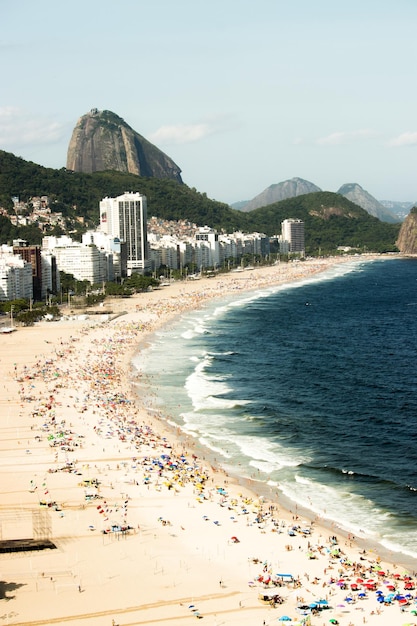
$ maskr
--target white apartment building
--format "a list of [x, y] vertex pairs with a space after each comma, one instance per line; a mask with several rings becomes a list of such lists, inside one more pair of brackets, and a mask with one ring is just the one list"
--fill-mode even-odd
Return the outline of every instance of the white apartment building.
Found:
[[127, 251], [127, 272], [129, 276], [133, 272], [143, 272], [150, 269], [150, 264], [148, 256], [147, 223], [147, 197], [139, 193], [125, 192], [124, 194], [115, 198], [104, 198], [100, 203], [100, 230], [105, 233], [126, 243]]
[[195, 236], [196, 244], [196, 248], [200, 248], [200, 252], [196, 252], [198, 256], [205, 260], [201, 263], [196, 261], [196, 266], [211, 267], [218, 267], [220, 262], [219, 235], [214, 229], [204, 226], [205, 227], [200, 227]]
[[85, 245], [95, 244], [99, 250], [105, 254], [107, 262], [107, 276], [106, 280], [112, 281], [117, 280], [127, 275], [127, 261], [126, 244], [120, 241], [119, 237], [114, 237], [103, 232], [98, 230], [94, 231], [88, 231], [82, 235], [82, 243]]
[[73, 275], [77, 280], [82, 281], [86, 280], [92, 283], [101, 283], [107, 279], [106, 272], [107, 263], [105, 254], [94, 245], [85, 246], [77, 242], [72, 242], [72, 245], [60, 247], [58, 246], [54, 248], [54, 254], [56, 257], [59, 270]]
[[304, 223], [301, 219], [286, 219], [281, 223], [282, 231], [281, 229], [282, 240], [289, 242], [289, 253], [297, 253], [304, 254], [305, 248]]
[[30, 301], [33, 297], [33, 288], [32, 267], [31, 263], [26, 262], [19, 256], [7, 251], [3, 248], [0, 254], [0, 301], [9, 301], [17, 299], [25, 299]]
[[[42, 243], [42, 254], [49, 252], [56, 258], [57, 272], [62, 271], [71, 274], [78, 280], [82, 281], [86, 280], [93, 284], [114, 279], [115, 275], [113, 264], [113, 257], [112, 253], [98, 247], [93, 243], [84, 243], [74, 242], [70, 237], [66, 236], [56, 237], [51, 236], [43, 238]], [[87, 233], [85, 237], [86, 242], [90, 241]]]

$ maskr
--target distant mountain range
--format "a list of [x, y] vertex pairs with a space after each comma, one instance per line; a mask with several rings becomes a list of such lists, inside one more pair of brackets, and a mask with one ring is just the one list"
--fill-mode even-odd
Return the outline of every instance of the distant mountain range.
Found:
[[[389, 201], [380, 202], [371, 195], [357, 183], [349, 183], [341, 186], [337, 193], [347, 198], [365, 210], [371, 215], [385, 222], [392, 223], [396, 223], [402, 221], [413, 206], [413, 202], [407, 203], [400, 203]], [[255, 209], [287, 199], [311, 193], [322, 192], [320, 188], [311, 182], [297, 177], [271, 185], [262, 192], [249, 201], [242, 201], [231, 204], [232, 208], [245, 212], [249, 212]]]
[[402, 222], [410, 212], [410, 211], [417, 203], [417, 202], [404, 202], [385, 200], [380, 200], [380, 203], [393, 214], [397, 216]]
[[[129, 173], [144, 177], [173, 180], [182, 184], [181, 170], [171, 158], [129, 126], [122, 118], [110, 111], [93, 108], [79, 118], [73, 131], [67, 154], [67, 169], [76, 172], [89, 174], [94, 172], [113, 171]], [[318, 186], [306, 180], [296, 177], [277, 184], [273, 184], [249, 201], [234, 203], [231, 207], [245, 213], [291, 198], [322, 191]], [[356, 183], [350, 183], [342, 186], [337, 192], [382, 221], [390, 223], [401, 222], [414, 204], [387, 202], [382, 204]], [[396, 209], [397, 203], [401, 205], [398, 212]]]

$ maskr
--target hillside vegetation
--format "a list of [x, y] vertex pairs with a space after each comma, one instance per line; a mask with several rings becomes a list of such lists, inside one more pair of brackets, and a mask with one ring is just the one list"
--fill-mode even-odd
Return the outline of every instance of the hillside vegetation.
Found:
[[[62, 212], [70, 224], [82, 216], [85, 220], [84, 229], [95, 227], [99, 224], [99, 201], [107, 196], [113, 197], [128, 191], [137, 191], [146, 195], [148, 200], [148, 215], [170, 220], [187, 220], [201, 226], [207, 225], [220, 231], [231, 232], [236, 230], [263, 232], [270, 236], [280, 233], [282, 220], [289, 218], [299, 218], [305, 222], [306, 250], [308, 254], [325, 254], [333, 252], [339, 245], [350, 246], [361, 250], [381, 252], [396, 250], [395, 244], [400, 226], [381, 222], [339, 194], [324, 192], [312, 193], [285, 200], [245, 213], [233, 209], [228, 205], [208, 198], [205, 194], [176, 181], [141, 177], [131, 174], [116, 172], [97, 172], [90, 174], [75, 173], [64, 168], [59, 170], [43, 167], [0, 150], [0, 206], [11, 209], [12, 205], [11, 196], [18, 196], [21, 201], [28, 201], [31, 197], [45, 195], [49, 197], [52, 210]], [[29, 239], [30, 243], [38, 243], [43, 235], [34, 232], [36, 227], [14, 228], [4, 216], [0, 221], [0, 244], [17, 237]]]
[[332, 252], [339, 246], [348, 246], [363, 251], [386, 252], [396, 250], [395, 242], [399, 232], [400, 224], [389, 224], [369, 215], [366, 211], [339, 194], [330, 192], [316, 192], [288, 199], [254, 210], [247, 214], [250, 220], [252, 227], [268, 233], [279, 232], [281, 223], [285, 218], [294, 218], [303, 220], [305, 224], [306, 242], [306, 251], [311, 254], [328, 254]]

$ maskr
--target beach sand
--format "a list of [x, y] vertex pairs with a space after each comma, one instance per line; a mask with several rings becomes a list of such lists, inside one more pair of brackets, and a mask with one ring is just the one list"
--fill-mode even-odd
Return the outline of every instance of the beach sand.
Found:
[[[156, 329], [183, 312], [201, 306], [208, 299], [306, 277], [343, 260], [330, 259], [280, 265], [206, 279], [178, 283], [128, 299], [106, 301], [99, 314], [80, 319], [75, 316], [60, 322], [43, 322], [1, 337], [0, 367], [2, 375], [0, 457], [1, 502], [0, 507], [0, 537], [3, 547], [8, 541], [33, 538], [51, 547], [1, 553], [0, 624], [72, 624], [82, 625], [187, 624], [202, 618], [206, 624], [254, 626], [279, 623], [282, 616], [291, 617], [293, 624], [309, 618], [314, 625], [337, 623], [349, 626], [360, 624], [417, 624], [413, 588], [407, 605], [379, 603], [369, 580], [385, 593], [407, 593], [403, 586], [415, 587], [413, 573], [367, 544], [359, 543], [323, 520], [310, 520], [307, 512], [291, 512], [278, 497], [269, 500], [254, 491], [254, 487], [225, 474], [221, 467], [216, 467], [208, 452], [195, 447], [196, 442], [168, 423], [148, 401], [144, 404], [135, 392], [135, 382], [144, 375], [139, 371], [132, 377], [131, 358]], [[296, 609], [300, 603], [317, 605], [309, 617], [303, 616]], [[260, 596], [276, 596], [276, 606], [260, 600]]]

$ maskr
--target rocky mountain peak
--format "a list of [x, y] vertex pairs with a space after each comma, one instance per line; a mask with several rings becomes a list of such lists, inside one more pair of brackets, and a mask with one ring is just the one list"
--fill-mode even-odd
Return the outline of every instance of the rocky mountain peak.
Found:
[[93, 108], [90, 112], [79, 118], [73, 131], [67, 154], [67, 169], [78, 172], [88, 173], [110, 170], [131, 173], [140, 176], [175, 180], [182, 183], [181, 170], [173, 160], [129, 126], [121, 117], [110, 111]]
[[400, 220], [395, 216], [383, 205], [357, 183], [347, 183], [340, 187], [337, 193], [345, 197], [365, 210], [371, 215], [381, 220], [382, 221], [394, 223]]
[[301, 178], [296, 177], [276, 184], [271, 185], [243, 206], [240, 210], [247, 212], [270, 204], [301, 195], [321, 191], [321, 189], [312, 183]]

